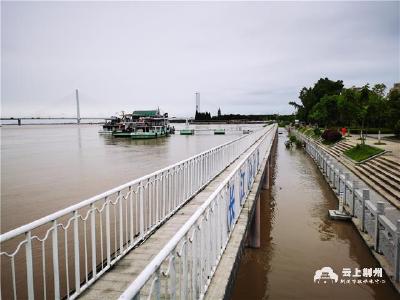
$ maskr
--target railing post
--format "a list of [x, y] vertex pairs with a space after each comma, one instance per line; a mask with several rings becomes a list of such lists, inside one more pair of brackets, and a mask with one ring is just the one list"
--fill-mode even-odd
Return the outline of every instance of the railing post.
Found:
[[328, 159], [326, 163], [326, 177], [329, 184], [331, 179], [330, 164], [330, 160]]
[[110, 224], [110, 200], [109, 202], [107, 198], [105, 198], [105, 202], [106, 202], [105, 206], [106, 214], [106, 246], [107, 262], [107, 266], [110, 267], [111, 265], [111, 243]]
[[31, 231], [27, 231], [29, 232], [26, 232], [26, 258], [27, 278], [28, 299], [34, 299], [34, 283], [33, 272], [32, 251], [32, 246]]
[[[123, 196], [122, 196], [120, 191], [118, 192], [119, 204], [119, 236], [120, 244], [119, 242], [120, 251], [120, 255], [124, 254], [123, 253]], [[115, 249], [116, 255], [117, 253], [117, 249]]]
[[159, 197], [159, 176], [157, 175], [155, 175], [154, 183], [155, 185], [155, 193], [156, 211], [156, 219], [155, 224], [159, 224], [158, 223], [160, 219], [159, 212], [160, 208]]
[[162, 215], [163, 219], [167, 214], [166, 203], [166, 175], [164, 172], [161, 177], [161, 187], [162, 205]]
[[139, 219], [140, 229], [140, 236], [143, 237], [144, 235], [144, 193], [143, 189], [144, 190], [142, 182], [140, 182], [139, 191], [139, 203], [140, 209], [139, 207], [140, 213]]
[[345, 174], [344, 172], [344, 178], [345, 176], [344, 183], [344, 192], [343, 196], [344, 202], [347, 206], [348, 202], [347, 204], [347, 185], [350, 178], [350, 174], [346, 172]]
[[379, 253], [379, 235], [380, 237], [379, 228], [380, 230], [379, 221], [379, 216], [385, 214], [385, 209], [384, 202], [379, 201], [378, 203], [377, 201], [377, 209], [375, 219], [375, 238], [374, 247], [375, 251]]
[[363, 189], [362, 192], [362, 205], [361, 222], [361, 231], [364, 232], [365, 232], [365, 201], [369, 200], [370, 198], [370, 196], [369, 189]]
[[[133, 191], [132, 186], [129, 186], [129, 204], [130, 222], [130, 231], [129, 233], [130, 245], [133, 245], [134, 235], [134, 227], [133, 223], [134, 219], [133, 214]], [[101, 218], [101, 215], [100, 216]]]
[[54, 298], [55, 300], [59, 300], [60, 298], [59, 275], [59, 271], [58, 250], [58, 234], [57, 229], [58, 231], [57, 225], [57, 221], [55, 220], [53, 221], [52, 242], [53, 262], [54, 292]]
[[96, 236], [95, 217], [95, 208], [93, 204], [93, 202], [90, 206], [91, 212], [90, 211], [91, 217], [91, 234], [92, 254], [92, 278], [96, 278], [97, 269], [96, 256], [97, 255], [96, 248]]
[[353, 218], [355, 215], [355, 208], [356, 192], [355, 194], [357, 187], [358, 189], [359, 182], [355, 180], [353, 180], [352, 185], [352, 203], [351, 214]]
[[75, 273], [75, 290], [78, 295], [80, 292], [80, 264], [79, 243], [78, 222], [78, 212], [74, 210], [74, 223], [73, 228], [74, 234], [73, 232], [74, 240], [74, 255], [75, 261], [74, 259], [75, 265], [74, 263]]
[[[340, 195], [340, 179], [341, 181], [340, 177], [341, 173], [340, 175], [340, 171], [337, 167], [334, 172], [334, 185], [336, 189], [336, 194], [339, 195]], [[337, 181], [336, 179], [337, 177]]]

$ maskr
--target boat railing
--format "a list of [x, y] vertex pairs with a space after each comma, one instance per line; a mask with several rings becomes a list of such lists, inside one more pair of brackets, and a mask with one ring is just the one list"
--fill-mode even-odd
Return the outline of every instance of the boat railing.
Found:
[[[178, 210], [183, 205], [201, 190], [217, 175], [234, 161], [247, 149], [262, 138], [271, 127], [254, 132], [253, 134], [240, 137], [140, 178], [136, 179], [27, 224], [0, 235], [2, 279], [1, 299], [63, 298], [74, 299], [133, 248], [143, 241]], [[58, 201], [55, 194], [54, 200]]]

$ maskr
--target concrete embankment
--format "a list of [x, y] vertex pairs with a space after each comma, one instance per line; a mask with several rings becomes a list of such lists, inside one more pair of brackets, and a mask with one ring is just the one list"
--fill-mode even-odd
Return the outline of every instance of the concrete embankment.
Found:
[[400, 294], [400, 212], [394, 204], [375, 191], [375, 185], [364, 181], [343, 164], [332, 156], [313, 140], [296, 131], [295, 135], [305, 143], [306, 152], [312, 157], [332, 189], [335, 193], [340, 207], [350, 216], [352, 221], [362, 238], [386, 273], [397, 290]]

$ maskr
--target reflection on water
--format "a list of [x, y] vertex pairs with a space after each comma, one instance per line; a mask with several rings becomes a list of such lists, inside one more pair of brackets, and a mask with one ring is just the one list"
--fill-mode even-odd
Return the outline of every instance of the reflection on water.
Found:
[[313, 282], [313, 277], [316, 270], [328, 266], [341, 275], [342, 268], [380, 267], [362, 240], [358, 233], [350, 223], [331, 221], [327, 215], [327, 211], [336, 207], [338, 202], [310, 158], [300, 150], [286, 150], [284, 146], [285, 135], [279, 135], [277, 159], [273, 175], [273, 188], [269, 191], [263, 191], [261, 195], [261, 247], [257, 249], [246, 249], [240, 265], [233, 293], [233, 299], [369, 299], [399, 299], [398, 295], [386, 277], [386, 284], [361, 285], [351, 284], [347, 285], [335, 284], [318, 285]]
[[[243, 134], [236, 125], [195, 125], [196, 129], [203, 129], [221, 127], [227, 128], [226, 135], [213, 136], [212, 131], [202, 131], [193, 136], [182, 136], [178, 134], [165, 138], [146, 140], [134, 140], [127, 138], [117, 138], [98, 134], [99, 126], [91, 125], [57, 125], [47, 126], [34, 125], [30, 126], [2, 126], [1, 131], [1, 185], [1, 233], [39, 218], [134, 179], [155, 171], [183, 159], [238, 137]], [[183, 125], [177, 124], [178, 128]]]

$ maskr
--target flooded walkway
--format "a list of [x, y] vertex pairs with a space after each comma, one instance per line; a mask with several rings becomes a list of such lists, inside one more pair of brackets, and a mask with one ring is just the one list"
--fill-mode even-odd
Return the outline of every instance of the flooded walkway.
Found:
[[286, 131], [279, 138], [276, 165], [274, 170], [273, 187], [270, 191], [262, 191], [261, 196], [261, 249], [246, 248], [245, 253], [242, 258], [233, 293], [233, 299], [345, 299], [399, 299], [399, 295], [391, 285], [388, 278], [382, 277], [387, 283], [371, 284], [318, 284], [313, 281], [315, 271], [329, 265], [340, 277], [343, 268], [373, 268], [379, 266], [351, 223], [332, 221], [328, 218], [327, 210], [337, 208], [337, 200], [310, 157], [301, 150], [286, 150], [284, 144], [286, 137]]

